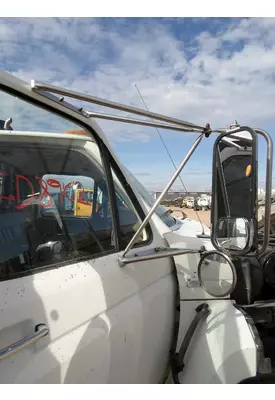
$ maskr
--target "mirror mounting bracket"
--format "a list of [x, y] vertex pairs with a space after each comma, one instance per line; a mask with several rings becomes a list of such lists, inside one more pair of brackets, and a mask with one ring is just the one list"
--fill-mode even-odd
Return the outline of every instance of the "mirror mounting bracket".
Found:
[[132, 248], [143, 229], [144, 229], [151, 218], [162, 199], [168, 191], [174, 182], [177, 178], [181, 171], [188, 161], [194, 152], [197, 147], [200, 143], [202, 139], [205, 134], [205, 132], [204, 132], [199, 135], [195, 141], [179, 166], [173, 175], [163, 191], [156, 201], [147, 215], [130, 241], [124, 251], [120, 259], [120, 264], [124, 264], [124, 260], [123, 262], [122, 259], [126, 259], [125, 256], [130, 250]]
[[120, 267], [125, 267], [127, 264], [158, 259], [162, 258], [171, 257], [187, 254], [201, 254], [205, 252], [204, 246], [200, 249], [188, 249], [180, 248], [160, 247], [152, 248], [135, 253], [133, 256], [126, 257], [124, 256], [119, 257], [119, 263]]

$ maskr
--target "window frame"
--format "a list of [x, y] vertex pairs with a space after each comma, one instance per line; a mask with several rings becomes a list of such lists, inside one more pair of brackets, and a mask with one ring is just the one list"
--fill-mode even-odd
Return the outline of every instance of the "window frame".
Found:
[[[45, 265], [32, 269], [23, 270], [10, 275], [9, 277], [0, 278], [0, 282], [16, 279], [59, 268], [77, 263], [99, 258], [120, 252], [125, 249], [120, 238], [120, 232], [121, 234], [115, 190], [111, 169], [112, 168], [133, 205], [137, 214], [142, 221], [146, 218], [145, 213], [131, 187], [127, 181], [123, 173], [112, 156], [107, 147], [94, 129], [89, 125], [70, 114], [65, 111], [55, 109], [56, 108], [37, 99], [31, 98], [27, 95], [15, 89], [6, 86], [0, 83], [0, 92], [4, 93], [34, 106], [66, 120], [76, 124], [90, 134], [91, 134], [99, 150], [105, 175], [110, 203], [114, 235], [114, 249], [93, 255], [73, 258], [69, 260], [56, 262], [58, 263]], [[149, 221], [145, 228], [148, 236], [147, 240], [135, 244], [132, 248], [138, 248], [146, 246], [153, 242], [153, 231], [151, 225], [151, 221]]]
[[[126, 246], [124, 246], [121, 239], [121, 229], [119, 219], [118, 208], [116, 199], [115, 188], [112, 175], [112, 170], [123, 187], [127, 196], [128, 196], [134, 208], [136, 213], [140, 218], [142, 223], [145, 218], [146, 217], [142, 208], [139, 202], [130, 185], [127, 181], [124, 175], [111, 155], [109, 151], [105, 148], [106, 154], [106, 159], [108, 159], [107, 167], [112, 181], [111, 184], [111, 189], [112, 193], [115, 203], [115, 207], [116, 211], [115, 211], [118, 224], [118, 232], [117, 230], [118, 235], [119, 251], [125, 250]], [[153, 232], [149, 221], [145, 228], [146, 232], [148, 236], [148, 239], [140, 242], [136, 242], [133, 246], [133, 248], [140, 248], [149, 245], [153, 242]]]

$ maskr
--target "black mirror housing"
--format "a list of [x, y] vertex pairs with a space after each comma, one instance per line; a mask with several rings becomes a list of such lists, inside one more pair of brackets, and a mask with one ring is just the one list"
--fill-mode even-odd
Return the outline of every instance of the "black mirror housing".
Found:
[[[257, 221], [257, 198], [258, 186], [257, 135], [255, 131], [248, 127], [240, 127], [219, 135], [214, 144], [213, 159], [212, 184], [212, 196], [211, 219], [212, 229], [211, 240], [214, 247], [218, 250], [222, 251], [225, 249], [231, 253], [236, 254], [247, 254], [253, 248], [257, 249]], [[243, 224], [245, 233], [244, 236], [238, 234], [236, 229], [239, 222]], [[238, 237], [241, 238], [242, 246], [236, 245]], [[226, 248], [225, 241], [232, 242]]]

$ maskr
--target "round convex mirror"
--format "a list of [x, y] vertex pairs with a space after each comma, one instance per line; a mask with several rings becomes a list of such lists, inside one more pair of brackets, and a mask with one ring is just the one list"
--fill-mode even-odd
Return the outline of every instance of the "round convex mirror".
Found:
[[198, 277], [200, 284], [208, 294], [214, 297], [219, 298], [224, 297], [232, 293], [236, 285], [236, 281], [237, 279], [235, 267], [231, 259], [225, 254], [215, 251], [211, 251], [213, 252], [208, 252], [202, 255], [198, 267]]

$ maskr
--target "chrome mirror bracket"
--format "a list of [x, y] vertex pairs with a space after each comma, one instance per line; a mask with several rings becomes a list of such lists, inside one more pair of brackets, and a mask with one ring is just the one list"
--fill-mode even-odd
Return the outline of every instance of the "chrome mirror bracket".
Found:
[[181, 255], [186, 254], [200, 254], [204, 251], [204, 248], [194, 250], [194, 249], [171, 248], [167, 247], [158, 247], [154, 248], [133, 254], [135, 255], [126, 257], [122, 255], [118, 260], [120, 267], [124, 267], [128, 264], [157, 259], [168, 257], [172, 257]]

